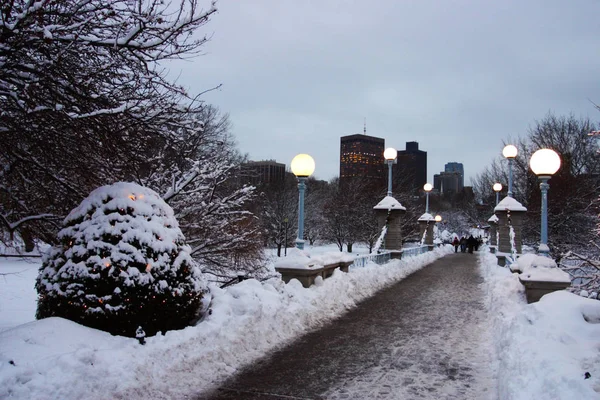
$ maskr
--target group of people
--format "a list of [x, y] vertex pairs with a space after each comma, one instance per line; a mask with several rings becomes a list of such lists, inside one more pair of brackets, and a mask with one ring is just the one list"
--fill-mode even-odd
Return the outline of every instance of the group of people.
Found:
[[468, 250], [469, 253], [473, 253], [473, 250], [477, 251], [479, 247], [483, 242], [481, 238], [474, 238], [472, 234], [467, 238], [463, 235], [460, 240], [455, 236], [452, 243], [455, 249], [456, 254], [460, 245], [461, 252], [464, 253]]

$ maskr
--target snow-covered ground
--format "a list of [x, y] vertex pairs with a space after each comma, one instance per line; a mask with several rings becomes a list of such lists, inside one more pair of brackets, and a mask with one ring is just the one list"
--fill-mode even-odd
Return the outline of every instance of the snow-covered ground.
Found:
[[[213, 286], [212, 314], [196, 326], [150, 338], [143, 347], [134, 339], [117, 337], [58, 318], [35, 321], [35, 279], [40, 260], [0, 259], [0, 328], [0, 399], [188, 399], [219, 382], [266, 352], [340, 315], [360, 301], [453, 250], [450, 245], [433, 252], [380, 266], [373, 264], [345, 273], [338, 272], [306, 290], [295, 280], [286, 285], [277, 278], [261, 283], [251, 279], [222, 290]], [[546, 296], [538, 303], [526, 304], [523, 288], [516, 275], [496, 265], [496, 258], [484, 248], [479, 252], [487, 304], [493, 317], [494, 341], [499, 359], [498, 386], [500, 399], [600, 399], [600, 302], [564, 292], [557, 292]], [[310, 248], [314, 255], [334, 248]]]

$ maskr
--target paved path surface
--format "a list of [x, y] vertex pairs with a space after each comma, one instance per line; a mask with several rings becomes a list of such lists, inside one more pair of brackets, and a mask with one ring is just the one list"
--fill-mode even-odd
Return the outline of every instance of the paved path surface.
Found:
[[251, 366], [224, 383], [216, 391], [198, 398], [211, 400], [242, 399], [278, 400], [286, 399], [497, 399], [492, 350], [486, 312], [483, 303], [482, 281], [477, 264], [477, 254], [459, 253], [444, 257], [362, 303], [342, 317], [318, 330], [308, 334]]

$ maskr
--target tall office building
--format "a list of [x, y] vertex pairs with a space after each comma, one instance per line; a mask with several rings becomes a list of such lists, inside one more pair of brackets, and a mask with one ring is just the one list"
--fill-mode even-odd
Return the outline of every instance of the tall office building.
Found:
[[340, 150], [340, 181], [355, 177], [367, 178], [375, 180], [383, 180], [385, 176], [384, 173], [384, 162], [383, 155], [385, 144], [385, 140], [381, 138], [365, 135], [367, 134], [355, 134], [341, 137], [340, 141], [341, 145]]
[[279, 163], [274, 160], [265, 160], [263, 161], [252, 161], [242, 164], [243, 175], [246, 177], [245, 181], [254, 185], [267, 183], [271, 184], [276, 183], [283, 183], [285, 179], [286, 169], [286, 165], [282, 163]]
[[393, 167], [392, 177], [395, 182], [399, 182], [400, 190], [408, 190], [414, 193], [422, 189], [427, 180], [427, 152], [420, 150], [418, 142], [406, 142], [406, 149], [398, 152], [397, 163]]
[[464, 186], [464, 168], [462, 163], [454, 162], [450, 162], [445, 164], [445, 172], [450, 172], [459, 173], [460, 175], [460, 184], [459, 186], [461, 190]]
[[441, 193], [460, 193], [464, 188], [464, 168], [462, 163], [450, 162], [445, 165], [445, 170], [439, 174], [434, 175], [434, 188], [438, 190]]

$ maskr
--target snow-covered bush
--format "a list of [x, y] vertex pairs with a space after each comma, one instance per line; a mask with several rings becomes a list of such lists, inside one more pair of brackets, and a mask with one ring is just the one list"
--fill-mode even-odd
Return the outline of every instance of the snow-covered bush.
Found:
[[61, 317], [114, 334], [135, 337], [137, 328], [141, 326], [147, 335], [185, 327], [198, 316], [206, 284], [199, 268], [195, 266], [171, 207], [164, 202], [156, 192], [133, 183], [120, 182], [96, 189], [66, 217], [63, 228], [59, 233], [60, 244], [45, 254], [36, 283], [39, 296], [36, 318], [40, 319], [53, 316]]

